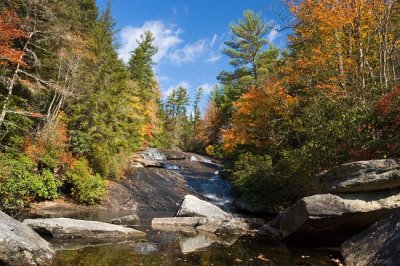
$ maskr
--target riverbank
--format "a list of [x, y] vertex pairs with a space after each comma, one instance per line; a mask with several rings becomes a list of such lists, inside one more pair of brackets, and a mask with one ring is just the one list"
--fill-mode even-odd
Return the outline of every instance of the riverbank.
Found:
[[[146, 239], [125, 241], [121, 243], [111, 243], [93, 244], [80, 241], [69, 241], [47, 238], [57, 252], [51, 265], [133, 265], [211, 265], [229, 265], [246, 263], [250, 265], [288, 265], [299, 264], [322, 265], [337, 265], [333, 260], [340, 258], [339, 247], [311, 248], [288, 247], [285, 243], [269, 235], [256, 234], [240, 236], [236, 235], [216, 235], [204, 233], [171, 230], [167, 231], [155, 229], [150, 225], [153, 218], [174, 216], [177, 209], [186, 194], [191, 194], [210, 202], [229, 212], [235, 211], [232, 202], [236, 195], [228, 181], [221, 178], [218, 174], [222, 166], [220, 162], [195, 154], [175, 152], [165, 155], [146, 153], [145, 158], [153, 164], [158, 166], [141, 167], [136, 164], [127, 173], [126, 177], [118, 182], [109, 182], [110, 193], [100, 206], [81, 206], [62, 198], [54, 201], [34, 204], [30, 210], [20, 217], [21, 221], [27, 217], [66, 217], [78, 219], [108, 222], [115, 218], [127, 215], [136, 214], [140, 219], [139, 225], [133, 228], [146, 233]], [[266, 222], [258, 221], [258, 229]]]

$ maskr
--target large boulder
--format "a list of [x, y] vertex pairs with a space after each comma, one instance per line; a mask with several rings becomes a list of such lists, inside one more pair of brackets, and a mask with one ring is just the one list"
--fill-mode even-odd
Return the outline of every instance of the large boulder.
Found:
[[26, 219], [23, 223], [33, 229], [38, 233], [45, 236], [60, 239], [79, 239], [84, 241], [103, 242], [116, 242], [131, 239], [144, 238], [145, 233], [137, 230], [118, 225], [94, 221], [79, 220], [67, 218], [49, 218], [47, 219]]
[[363, 201], [361, 196], [357, 197], [358, 199], [345, 198], [344, 196], [340, 196], [328, 194], [316, 195], [303, 198], [290, 208], [280, 218], [278, 223], [283, 237], [294, 239], [300, 239], [306, 236], [312, 235], [335, 242], [336, 241], [341, 241], [365, 228], [369, 226], [391, 212], [396, 208], [400, 206], [400, 194], [397, 192], [393, 192], [381, 198], [377, 196], [367, 195]]
[[196, 230], [201, 231], [207, 232], [215, 234], [246, 234], [249, 229], [249, 225], [242, 219], [234, 217], [231, 214], [227, 213], [218, 207], [206, 201], [200, 199], [192, 195], [186, 195], [175, 216], [180, 217], [203, 217], [207, 218], [199, 221], [197, 225]]
[[364, 231], [342, 244], [342, 254], [345, 260], [345, 264], [348, 266], [386, 266], [399, 265], [400, 259], [400, 211], [398, 211], [387, 219], [383, 219]]
[[200, 199], [192, 195], [186, 195], [177, 212], [175, 216], [182, 217], [205, 217], [209, 219], [225, 219], [233, 217], [218, 207], [206, 201]]
[[53, 257], [54, 253], [49, 244], [30, 228], [10, 217], [2, 212], [0, 212], [0, 265], [47, 265]]
[[380, 160], [361, 161], [348, 163], [337, 166], [314, 177], [313, 182], [314, 187], [317, 193], [325, 193], [327, 192], [336, 194], [339, 193], [347, 193], [362, 192], [375, 191], [389, 189], [400, 186], [400, 167], [399, 160], [395, 159], [384, 159]]

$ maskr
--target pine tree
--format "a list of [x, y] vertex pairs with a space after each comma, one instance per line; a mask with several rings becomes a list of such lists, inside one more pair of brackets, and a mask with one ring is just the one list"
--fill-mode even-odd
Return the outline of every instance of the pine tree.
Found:
[[117, 177], [120, 165], [119, 155], [129, 149], [129, 142], [130, 138], [129, 133], [128, 115], [125, 111], [124, 107], [129, 104], [129, 100], [126, 96], [127, 84], [129, 76], [124, 64], [118, 57], [116, 50], [115, 39], [114, 22], [111, 16], [110, 4], [107, 8], [97, 21], [92, 32], [92, 43], [90, 50], [94, 56], [93, 60], [88, 62], [86, 68], [90, 74], [85, 81], [84, 85], [84, 89], [78, 97], [77, 102], [72, 106], [73, 118], [70, 126], [73, 136], [72, 143], [74, 152], [87, 156], [91, 164], [95, 170], [104, 176], [111, 177]]
[[265, 36], [270, 28], [270, 26], [262, 19], [260, 14], [256, 14], [250, 10], [246, 10], [243, 14], [244, 18], [235, 23], [231, 24], [230, 28], [233, 34], [232, 39], [229, 41], [225, 42], [226, 47], [222, 52], [231, 58], [230, 63], [236, 70], [233, 76], [238, 76], [238, 78], [244, 81], [251, 81], [252, 84], [258, 84], [260, 74], [259, 72], [260, 62], [266, 55], [264, 52], [264, 47], [268, 42]]

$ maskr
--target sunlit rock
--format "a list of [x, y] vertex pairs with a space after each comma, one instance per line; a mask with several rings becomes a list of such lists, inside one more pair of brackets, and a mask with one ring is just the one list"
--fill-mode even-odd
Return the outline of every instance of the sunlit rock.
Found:
[[54, 253], [49, 244], [30, 228], [0, 211], [0, 265], [47, 265], [54, 255]]

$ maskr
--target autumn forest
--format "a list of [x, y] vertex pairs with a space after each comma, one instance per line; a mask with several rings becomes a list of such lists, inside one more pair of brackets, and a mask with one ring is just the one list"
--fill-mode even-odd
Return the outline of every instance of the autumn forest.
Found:
[[221, 71], [204, 111], [199, 104], [204, 92], [202, 88], [197, 89], [194, 101], [190, 101], [187, 88], [178, 86], [163, 98], [155, 72], [153, 57], [158, 51], [153, 33], [149, 31], [143, 33], [127, 64], [120, 59], [117, 52], [116, 30], [110, 4], [100, 13], [95, 0], [46, 1], [42, 0], [0, 0], [0, 205], [2, 210], [17, 211], [33, 202], [65, 195], [78, 203], [90, 205], [98, 203], [107, 193], [106, 181], [123, 178], [128, 159], [132, 154], [148, 147], [175, 149], [205, 154], [223, 160], [226, 166], [224, 177], [230, 180], [245, 201], [250, 203], [265, 202], [274, 207], [286, 207], [310, 193], [308, 185], [310, 177], [335, 165], [351, 161], [400, 157], [400, 3], [395, 0], [314, 0], [286, 1], [292, 17], [281, 30], [289, 31], [288, 48], [277, 48], [265, 38], [271, 27], [258, 10], [246, 10], [240, 18], [230, 24], [231, 35], [226, 39], [221, 54], [230, 59], [231, 69]]

